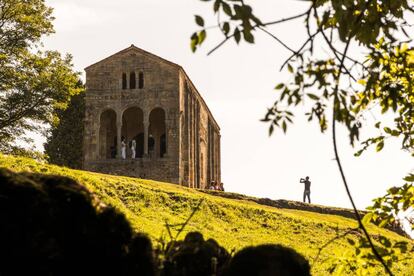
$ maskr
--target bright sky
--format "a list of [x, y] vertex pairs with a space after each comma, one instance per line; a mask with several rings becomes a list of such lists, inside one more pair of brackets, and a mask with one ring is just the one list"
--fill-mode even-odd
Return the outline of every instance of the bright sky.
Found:
[[[300, 178], [309, 175], [312, 182], [312, 203], [334, 206], [350, 207], [334, 158], [330, 132], [321, 135], [316, 122], [308, 123], [303, 117], [304, 105], [296, 109], [297, 119], [285, 136], [279, 131], [269, 138], [268, 125], [259, 121], [276, 98], [275, 84], [287, 80], [287, 74], [278, 70], [289, 53], [272, 39], [264, 34], [257, 34], [255, 46], [243, 44], [238, 48], [234, 42], [226, 44], [209, 57], [205, 53], [223, 38], [211, 33], [202, 49], [194, 55], [191, 51], [189, 45], [191, 35], [197, 28], [194, 22], [194, 13], [206, 18], [206, 25], [215, 25], [216, 19], [212, 16], [211, 3], [197, 0], [177, 0], [173, 1], [151, 0], [46, 0], [47, 4], [54, 8], [56, 34], [44, 39], [45, 47], [73, 55], [75, 68], [84, 75], [83, 68], [133, 44], [173, 62], [182, 65], [204, 98], [221, 128], [222, 142], [222, 180], [227, 191], [275, 199], [301, 200], [303, 187], [299, 182]], [[369, 206], [373, 198], [383, 195], [388, 187], [402, 184], [402, 178], [414, 168], [413, 160], [408, 154], [399, 150], [398, 143], [388, 143], [380, 154], [371, 150], [360, 158], [354, 157], [344, 131], [339, 131], [339, 146], [344, 168], [350, 187], [358, 208]], [[254, 0], [253, 6], [257, 13], [264, 21], [279, 19], [303, 12], [307, 6], [307, 2], [290, 0]], [[305, 37], [302, 20], [273, 27], [272, 31], [294, 48], [298, 47]], [[368, 114], [366, 120], [372, 120]]]

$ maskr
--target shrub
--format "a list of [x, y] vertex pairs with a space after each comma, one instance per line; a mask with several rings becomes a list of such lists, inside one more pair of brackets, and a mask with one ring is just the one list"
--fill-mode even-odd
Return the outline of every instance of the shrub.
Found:
[[134, 235], [130, 226], [124, 215], [112, 208], [104, 206], [90, 194], [88, 190], [70, 178], [55, 176], [48, 176], [37, 174], [17, 174], [5, 169], [0, 169], [0, 220], [3, 224], [0, 228], [0, 259], [2, 263], [0, 267], [0, 275], [18, 274], [50, 275], [83, 275], [87, 274], [140, 275], [154, 275], [151, 241], [144, 235]]
[[261, 275], [262, 276], [289, 276], [293, 275], [298, 276], [310, 276], [310, 267], [308, 261], [301, 255], [294, 250], [281, 245], [267, 244], [253, 247], [247, 247], [238, 252], [232, 259], [225, 274], [227, 276]]

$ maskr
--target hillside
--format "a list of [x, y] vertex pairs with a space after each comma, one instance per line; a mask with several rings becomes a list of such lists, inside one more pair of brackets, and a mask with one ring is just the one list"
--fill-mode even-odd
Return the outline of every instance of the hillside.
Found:
[[[319, 250], [322, 246], [337, 235], [342, 234], [358, 225], [355, 220], [341, 216], [300, 210], [280, 208], [263, 205], [242, 196], [234, 196], [234, 194], [207, 193], [178, 186], [171, 184], [133, 178], [107, 175], [76, 170], [38, 163], [30, 159], [13, 157], [0, 155], [0, 167], [5, 167], [18, 172], [23, 171], [66, 176], [73, 178], [85, 186], [105, 203], [114, 206], [126, 215], [135, 230], [147, 233], [152, 238], [155, 246], [161, 238], [168, 240], [166, 223], [173, 225], [181, 224], [187, 220], [193, 212], [197, 205], [201, 204], [199, 209], [190, 220], [183, 233], [190, 231], [201, 231], [206, 237], [215, 239], [230, 251], [234, 249], [238, 250], [244, 246], [265, 243], [279, 243], [293, 248], [307, 257], [312, 265], [312, 271], [314, 275], [326, 275], [330, 264], [350, 253], [352, 249], [345, 238], [339, 239], [325, 247], [321, 252], [317, 262], [313, 261]], [[406, 255], [407, 260], [398, 263], [392, 268], [396, 275], [409, 275], [414, 269], [414, 264], [408, 260], [413, 257]], [[395, 233], [369, 225], [369, 231], [376, 236], [381, 234], [395, 241], [409, 241]], [[360, 233], [353, 231], [348, 237], [354, 239]], [[382, 272], [381, 268], [377, 271]]]

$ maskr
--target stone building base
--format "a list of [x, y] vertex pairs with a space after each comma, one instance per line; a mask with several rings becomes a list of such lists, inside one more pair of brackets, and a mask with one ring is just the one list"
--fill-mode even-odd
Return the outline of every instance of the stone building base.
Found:
[[115, 159], [103, 160], [89, 161], [85, 162], [84, 169], [89, 171], [109, 174], [114, 175], [118, 175], [134, 177], [145, 179], [148, 179], [178, 184], [179, 182], [179, 176], [177, 175], [178, 169], [178, 164], [174, 164], [172, 160], [162, 159], [137, 158], [135, 159]]

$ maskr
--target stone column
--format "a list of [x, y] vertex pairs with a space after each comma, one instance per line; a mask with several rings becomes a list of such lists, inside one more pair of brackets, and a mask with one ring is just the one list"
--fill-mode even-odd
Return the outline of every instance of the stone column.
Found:
[[[97, 123], [92, 124], [93, 128], [94, 133], [95, 131], [96, 142], [95, 153], [92, 154], [92, 159], [93, 159], [97, 160], [102, 159], [100, 153], [100, 147], [102, 142], [101, 139], [100, 135], [101, 131], [101, 127], [100, 116], [94, 113], [93, 120], [93, 121]], [[87, 137], [87, 133], [90, 132], [86, 129], [89, 127], [89, 122], [86, 121], [87, 116], [85, 116], [84, 123], [84, 129], [85, 133], [84, 137]], [[86, 150], [85, 145], [85, 141], [84, 144], [84, 157], [86, 157], [85, 154]]]
[[148, 157], [148, 133], [149, 123], [148, 121], [144, 121], [143, 126], [144, 124], [144, 153], [144, 157]]
[[172, 121], [166, 113], [165, 123], [164, 121], [165, 130], [164, 128], [165, 134], [165, 153], [163, 157], [167, 158], [168, 156], [169, 158], [169, 151], [170, 153], [169, 146], [169, 139], [170, 129]]
[[122, 139], [121, 141], [122, 125], [122, 120], [118, 120], [117, 123], [117, 151], [116, 155], [117, 159], [121, 159], [121, 151], [122, 145], [121, 146]]
[[190, 103], [189, 107], [191, 116], [190, 117], [190, 148], [191, 146], [190, 157], [191, 162], [190, 165], [190, 175], [191, 179], [190, 181], [191, 185], [191, 189], [195, 187], [195, 153], [194, 134], [194, 129], [195, 131], [194, 124], [194, 119], [195, 121], [194, 112], [194, 101], [192, 95], [191, 95], [190, 99]]
[[130, 72], [126, 71], [126, 90], [130, 89]]
[[217, 139], [217, 177], [220, 182], [221, 180], [221, 136], [218, 132]]

